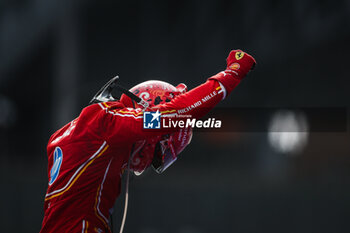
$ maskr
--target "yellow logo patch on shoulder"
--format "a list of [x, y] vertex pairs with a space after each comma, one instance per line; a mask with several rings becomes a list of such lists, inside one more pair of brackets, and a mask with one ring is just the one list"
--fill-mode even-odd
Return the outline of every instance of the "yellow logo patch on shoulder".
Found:
[[235, 57], [238, 61], [239, 60], [244, 56], [244, 52], [240, 51], [238, 51], [237, 53], [236, 51]]

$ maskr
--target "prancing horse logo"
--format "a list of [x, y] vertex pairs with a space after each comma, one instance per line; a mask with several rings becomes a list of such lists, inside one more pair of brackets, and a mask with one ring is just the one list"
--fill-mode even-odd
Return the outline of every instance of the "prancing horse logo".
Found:
[[50, 178], [49, 185], [53, 185], [52, 184], [57, 178], [59, 174], [59, 173], [63, 158], [63, 154], [61, 149], [60, 147], [56, 147], [54, 153], [53, 159], [53, 163], [52, 167], [50, 171]]
[[240, 51], [236, 52], [235, 56], [236, 60], [240, 60], [244, 55], [244, 52]]

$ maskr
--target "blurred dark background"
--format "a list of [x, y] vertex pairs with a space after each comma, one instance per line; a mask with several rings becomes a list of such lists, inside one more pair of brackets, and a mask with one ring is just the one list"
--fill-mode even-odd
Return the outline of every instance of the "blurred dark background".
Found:
[[[163, 1], [25, 0], [1, 0], [0, 5], [0, 169], [1, 174], [0, 215], [1, 232], [39, 232], [43, 215], [43, 201], [47, 186], [47, 167], [46, 144], [51, 134], [62, 125], [75, 118], [99, 88], [117, 73], [125, 87], [129, 88], [140, 82], [151, 79], [159, 79], [175, 84], [185, 82], [191, 89], [225, 68], [225, 59], [231, 49], [240, 48], [253, 55], [258, 63], [256, 68], [220, 106], [231, 107], [349, 107], [350, 91], [349, 53], [350, 49], [350, 0], [329, 1], [303, 0], [287, 1], [263, 0], [239, 1]], [[130, 189], [130, 200], [125, 232], [140, 233], [279, 232], [350, 232], [348, 220], [350, 216], [350, 139], [348, 130], [340, 132], [304, 132], [274, 137], [268, 132], [197, 133], [178, 161], [161, 176], [149, 171], [139, 177], [133, 177]], [[119, 232], [124, 197], [122, 194], [116, 204], [115, 232]], [[238, 124], [244, 124], [244, 119], [235, 119]]]

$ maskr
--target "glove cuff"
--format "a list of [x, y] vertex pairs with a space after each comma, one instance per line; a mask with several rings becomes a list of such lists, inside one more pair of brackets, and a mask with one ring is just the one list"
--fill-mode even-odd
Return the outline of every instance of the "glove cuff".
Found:
[[226, 91], [226, 96], [230, 94], [233, 89], [240, 83], [241, 79], [237, 78], [238, 76], [235, 71], [229, 70], [225, 70], [209, 78], [208, 80], [215, 80], [222, 84], [225, 87]]

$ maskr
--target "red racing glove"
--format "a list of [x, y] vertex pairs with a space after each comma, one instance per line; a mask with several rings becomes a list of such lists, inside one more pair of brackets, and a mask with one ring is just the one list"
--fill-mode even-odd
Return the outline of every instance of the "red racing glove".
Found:
[[233, 72], [237, 78], [241, 80], [242, 79], [249, 73], [249, 71], [254, 69], [256, 62], [254, 58], [250, 55], [246, 53], [241, 50], [232, 50], [226, 60], [227, 63], [226, 72]]
[[246, 53], [241, 50], [232, 50], [226, 60], [227, 64], [226, 70], [221, 72], [216, 75], [212, 76], [209, 80], [216, 80], [220, 82], [225, 88], [226, 92], [225, 96], [229, 94], [240, 82], [248, 73], [249, 71], [253, 69], [256, 63], [255, 59], [250, 55]]

